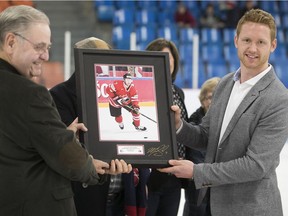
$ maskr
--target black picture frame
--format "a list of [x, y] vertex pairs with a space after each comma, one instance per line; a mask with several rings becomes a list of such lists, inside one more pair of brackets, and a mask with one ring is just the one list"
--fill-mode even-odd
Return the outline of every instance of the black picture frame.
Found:
[[[131, 163], [135, 167], [146, 167], [155, 168], [168, 166], [168, 160], [177, 158], [176, 133], [174, 121], [174, 114], [171, 110], [172, 100], [172, 84], [169, 63], [169, 57], [168, 53], [162, 52], [111, 50], [89, 49], [74, 48], [78, 112], [79, 114], [79, 121], [84, 123], [88, 127], [88, 132], [81, 134], [85, 146], [94, 158], [105, 161], [109, 163], [113, 159], [124, 159], [127, 163]], [[140, 123], [148, 129], [144, 131], [137, 131], [132, 123], [134, 120], [132, 113], [122, 108], [122, 113], [124, 128], [121, 130], [115, 118], [110, 115], [109, 98], [107, 92], [107, 87], [116, 81], [121, 83], [124, 80], [122, 75], [128, 72], [135, 75], [132, 79], [135, 87], [138, 93], [140, 108]], [[136, 77], [137, 71], [142, 77]]]

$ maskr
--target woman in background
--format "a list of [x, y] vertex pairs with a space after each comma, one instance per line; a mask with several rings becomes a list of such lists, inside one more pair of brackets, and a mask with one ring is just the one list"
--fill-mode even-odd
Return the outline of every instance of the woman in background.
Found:
[[[202, 121], [203, 116], [204, 117], [210, 106], [214, 90], [218, 83], [219, 83], [220, 79], [219, 77], [215, 77], [205, 81], [202, 86], [200, 91], [199, 98], [201, 105], [194, 113], [192, 113], [188, 120], [191, 124], [199, 125]], [[205, 199], [200, 206], [197, 206], [197, 202], [198, 198], [199, 190], [196, 190], [195, 185], [193, 180], [188, 182], [188, 185], [185, 189], [185, 203], [184, 207], [183, 216], [209, 216], [208, 212], [206, 211], [208, 203]], [[190, 148], [186, 148], [186, 159], [190, 160], [196, 164], [205, 162], [204, 161], [206, 151], [200, 151]]]
[[[148, 204], [147, 209], [146, 216], [161, 216], [159, 215], [168, 216], [177, 216], [181, 195], [182, 179], [179, 179], [173, 175], [171, 175], [157, 171], [156, 169], [152, 169], [147, 185], [148, 185]], [[173, 42], [162, 38], [159, 38], [149, 43], [146, 49], [148, 51], [160, 51], [169, 53], [170, 71], [172, 79], [173, 103], [181, 108], [181, 117], [186, 120], [188, 119], [187, 111], [184, 102], [184, 94], [183, 90], [178, 87], [173, 83], [176, 79], [177, 74], [179, 65], [179, 56], [177, 48]], [[185, 158], [185, 148], [183, 144], [177, 142], [178, 150], [178, 154], [179, 158]]]

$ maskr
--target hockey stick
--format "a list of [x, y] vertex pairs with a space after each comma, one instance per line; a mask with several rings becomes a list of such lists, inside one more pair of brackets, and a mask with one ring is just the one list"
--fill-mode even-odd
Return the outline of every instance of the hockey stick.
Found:
[[135, 109], [127, 105], [125, 107], [132, 111], [136, 112], [150, 120], [156, 123], [157, 123], [157, 122], [144, 114], [139, 112], [138, 110], [138, 112], [134, 110]]

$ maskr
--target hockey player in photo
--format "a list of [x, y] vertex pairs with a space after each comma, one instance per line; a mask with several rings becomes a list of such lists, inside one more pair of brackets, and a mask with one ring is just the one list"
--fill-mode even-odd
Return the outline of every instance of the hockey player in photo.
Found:
[[106, 91], [109, 96], [109, 102], [110, 116], [115, 117], [115, 121], [119, 124], [120, 129], [124, 130], [124, 126], [122, 114], [122, 108], [126, 109], [127, 111], [131, 113], [133, 121], [132, 123], [137, 131], [145, 131], [147, 127], [140, 126], [140, 116], [139, 109], [140, 111], [139, 102], [137, 91], [133, 83], [132, 76], [130, 73], [126, 73], [123, 77], [123, 80], [117, 80], [115, 81], [107, 87]]

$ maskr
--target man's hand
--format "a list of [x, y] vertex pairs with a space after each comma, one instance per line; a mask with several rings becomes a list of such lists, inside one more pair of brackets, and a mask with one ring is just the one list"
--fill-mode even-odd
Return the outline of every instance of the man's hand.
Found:
[[117, 160], [111, 160], [111, 164], [110, 165], [107, 163], [100, 160], [94, 159], [93, 158], [93, 163], [97, 173], [102, 174], [109, 174], [114, 175], [124, 173], [129, 173], [132, 171], [132, 167], [131, 164], [126, 165], [128, 164], [123, 160], [121, 159], [122, 160], [115, 159]]
[[174, 115], [175, 121], [175, 126], [176, 130], [178, 130], [182, 123], [181, 116], [181, 112], [180, 108], [176, 105], [172, 105], [171, 108], [175, 113], [175, 117]]
[[79, 131], [77, 130], [81, 130], [85, 132], [88, 131], [88, 130], [83, 123], [78, 123], [78, 117], [66, 128], [70, 130], [72, 130], [75, 134]]
[[181, 178], [185, 178], [192, 179], [194, 170], [194, 164], [192, 161], [186, 160], [169, 160], [169, 164], [173, 166], [171, 167], [158, 169], [158, 171], [166, 173], [170, 173], [175, 175], [176, 177]]
[[117, 174], [126, 173], [130, 173], [132, 170], [132, 166], [131, 164], [127, 164], [124, 160], [120, 159], [122, 160], [114, 159], [116, 160], [111, 160], [110, 167], [110, 169], [108, 170], [106, 170], [106, 174], [117, 175]]

